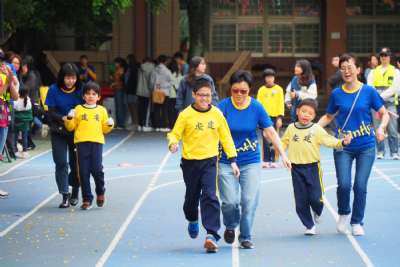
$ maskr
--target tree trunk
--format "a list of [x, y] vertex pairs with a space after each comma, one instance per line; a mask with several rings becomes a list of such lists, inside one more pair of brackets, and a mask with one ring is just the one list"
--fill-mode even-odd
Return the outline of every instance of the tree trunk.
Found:
[[209, 16], [209, 12], [210, 0], [189, 0], [187, 7], [189, 27], [189, 39], [190, 43], [189, 54], [189, 58], [190, 58], [196, 55], [203, 55], [208, 48]]

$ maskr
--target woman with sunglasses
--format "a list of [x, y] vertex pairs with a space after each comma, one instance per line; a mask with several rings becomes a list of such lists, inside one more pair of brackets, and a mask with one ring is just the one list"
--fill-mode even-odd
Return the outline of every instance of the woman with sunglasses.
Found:
[[[329, 100], [326, 114], [317, 122], [323, 127], [329, 124], [335, 118], [337, 123], [336, 137], [340, 137], [349, 132], [352, 136], [352, 142], [342, 150], [334, 150], [334, 159], [338, 186], [337, 190], [338, 210], [339, 218], [337, 222], [337, 231], [340, 233], [347, 233], [347, 219], [351, 212], [351, 218], [352, 234], [356, 236], [364, 235], [363, 221], [366, 203], [367, 187], [368, 181], [375, 158], [375, 136], [380, 141], [384, 139], [384, 132], [389, 120], [389, 116], [382, 99], [374, 87], [359, 82], [357, 77], [360, 71], [357, 60], [353, 55], [345, 54], [340, 57], [339, 65], [344, 83], [341, 87], [334, 89]], [[373, 129], [372, 122], [371, 108], [379, 113], [382, 117], [381, 123], [378, 128]], [[352, 167], [354, 159], [356, 167], [353, 189], [354, 195], [352, 210], [350, 204], [350, 196], [352, 185]]]
[[220, 198], [222, 203], [221, 207], [223, 215], [223, 221], [226, 228], [224, 238], [227, 243], [232, 244], [235, 239], [235, 228], [240, 225], [240, 233], [238, 238], [242, 248], [249, 249], [253, 248], [251, 232], [256, 208], [258, 204], [261, 173], [260, 151], [257, 134], [259, 128], [263, 128], [263, 135], [270, 140], [277, 148], [282, 158], [282, 161], [285, 167], [290, 168], [290, 163], [283, 150], [279, 137], [274, 128], [270, 118], [261, 104], [249, 95], [252, 82], [252, 75], [248, 72], [243, 70], [239, 70], [231, 76], [230, 81], [231, 87], [230, 91], [232, 96], [221, 101], [218, 106], [224, 115], [228, 123], [235, 145], [237, 152], [237, 163], [241, 172], [239, 177], [235, 177], [226, 154], [223, 152], [219, 164], [219, 182]]

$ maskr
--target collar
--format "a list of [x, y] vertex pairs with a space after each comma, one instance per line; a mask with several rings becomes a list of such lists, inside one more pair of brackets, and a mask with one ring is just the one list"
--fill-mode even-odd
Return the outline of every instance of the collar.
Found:
[[198, 112], [203, 113], [210, 111], [212, 107], [212, 105], [209, 105], [209, 108], [205, 110], [200, 110], [195, 107], [193, 103], [191, 106], [194, 110]]
[[236, 105], [233, 99], [233, 97], [231, 97], [231, 101], [234, 107], [239, 110], [243, 110], [248, 108], [251, 102], [251, 98], [249, 95], [246, 99], [246, 101], [245, 105], [240, 107]]
[[356, 87], [357, 88], [352, 88], [350, 89], [346, 88], [345, 84], [342, 85], [342, 90], [347, 93], [352, 94], [350, 93], [354, 93], [360, 90], [363, 85], [364, 84], [360, 82], [359, 81]]
[[97, 104], [91, 104], [93, 105], [87, 104], [86, 103], [82, 105], [86, 108], [91, 108], [89, 109], [96, 108]]
[[62, 87], [60, 89], [65, 93], [73, 93], [75, 90], [76, 89], [75, 86], [71, 88], [72, 89], [67, 90]]

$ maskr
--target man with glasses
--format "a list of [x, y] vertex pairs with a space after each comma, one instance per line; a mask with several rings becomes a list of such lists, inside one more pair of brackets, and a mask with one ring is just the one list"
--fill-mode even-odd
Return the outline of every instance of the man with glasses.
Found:
[[[398, 135], [397, 131], [398, 127], [397, 117], [398, 119], [397, 110], [398, 100], [397, 96], [400, 89], [400, 71], [390, 64], [391, 56], [391, 52], [389, 48], [383, 47], [379, 53], [380, 64], [375, 69], [371, 71], [368, 77], [367, 83], [375, 87], [385, 102], [385, 106], [389, 113], [390, 117], [388, 128], [388, 142], [392, 160], [399, 160], [400, 158], [398, 152]], [[384, 159], [385, 145], [384, 140], [377, 143], [377, 159]], [[374, 126], [379, 125], [379, 118], [374, 117]]]

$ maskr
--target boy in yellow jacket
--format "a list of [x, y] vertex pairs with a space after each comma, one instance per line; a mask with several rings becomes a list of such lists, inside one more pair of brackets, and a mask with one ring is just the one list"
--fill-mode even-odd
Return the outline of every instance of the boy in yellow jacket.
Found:
[[[323, 145], [337, 149], [342, 149], [342, 147], [348, 145], [351, 141], [351, 135], [345, 135], [344, 139], [340, 140], [330, 135], [318, 124], [312, 122], [316, 115], [317, 103], [314, 99], [305, 99], [297, 106], [297, 113], [298, 121], [289, 125], [282, 138], [282, 143], [285, 149], [288, 148], [288, 157], [292, 165], [291, 173], [296, 205], [296, 211], [299, 217], [306, 229], [304, 235], [316, 235], [316, 230], [315, 223], [319, 223], [323, 207], [323, 195], [324, 191], [322, 177], [322, 173], [320, 167], [320, 146]], [[312, 217], [310, 207], [313, 212], [314, 218]]]
[[[282, 127], [282, 122], [284, 114], [284, 95], [283, 88], [275, 83], [275, 78], [276, 72], [272, 69], [266, 68], [263, 73], [264, 85], [259, 88], [257, 95], [257, 99], [262, 105], [273, 122], [274, 127], [278, 133], [280, 128]], [[263, 137], [263, 159], [262, 168], [275, 168], [278, 166], [276, 162], [277, 159], [275, 154], [275, 150], [272, 145], [273, 144]]]
[[212, 93], [210, 84], [204, 80], [200, 80], [194, 85], [193, 92], [194, 103], [185, 109], [180, 113], [173, 129], [168, 135], [169, 145], [169, 150], [174, 154], [178, 149], [178, 143], [182, 139], [182, 153], [181, 166], [186, 187], [185, 199], [183, 208], [186, 218], [189, 222], [188, 227], [188, 232], [191, 238], [196, 238], [199, 232], [198, 217], [198, 206], [200, 200], [200, 211], [202, 219], [202, 223], [207, 232], [207, 234], [204, 246], [207, 252], [217, 252], [218, 248], [217, 242], [220, 238], [218, 231], [220, 227], [220, 204], [218, 199], [216, 190], [217, 176], [217, 157], [219, 153], [218, 144], [221, 143], [223, 148], [231, 162], [231, 166], [235, 175], [239, 176], [240, 172], [236, 162], [237, 153], [226, 121], [222, 113], [215, 107], [211, 105]]
[[83, 89], [83, 97], [85, 104], [77, 106], [69, 112], [66, 118], [64, 118], [65, 126], [68, 131], [74, 131], [74, 142], [77, 148], [77, 157], [79, 169], [79, 174], [82, 191], [82, 196], [83, 202], [80, 209], [89, 210], [92, 206], [93, 196], [91, 192], [90, 179], [91, 174], [95, 181], [97, 198], [96, 199], [97, 207], [103, 207], [105, 199], [104, 175], [102, 161], [103, 144], [105, 143], [104, 135], [110, 132], [114, 125], [113, 119], [108, 117], [107, 110], [96, 103], [100, 98], [100, 88], [98, 84], [94, 82], [88, 82]]

